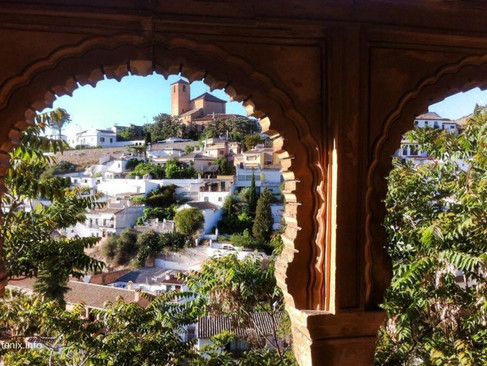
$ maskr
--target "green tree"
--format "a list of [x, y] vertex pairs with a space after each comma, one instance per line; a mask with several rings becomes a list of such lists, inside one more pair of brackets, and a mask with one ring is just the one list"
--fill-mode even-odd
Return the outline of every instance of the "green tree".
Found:
[[61, 140], [62, 134], [62, 130], [65, 126], [71, 122], [71, 118], [69, 114], [64, 108], [58, 108], [50, 112], [42, 114], [37, 116], [38, 123], [46, 124], [48, 126], [53, 130], [57, 132], [59, 141]]
[[129, 173], [129, 176], [134, 177], [138, 176], [141, 177], [145, 175], [150, 175], [154, 179], [160, 179], [164, 178], [164, 168], [158, 165], [148, 162], [142, 162], [138, 164], [137, 164], [132, 172]]
[[[484, 186], [487, 179], [487, 111], [481, 107], [467, 123], [462, 133], [458, 135], [437, 129], [416, 129], [408, 135], [410, 139], [418, 142], [420, 149], [434, 159], [430, 164], [420, 165], [394, 160], [394, 167], [389, 176], [389, 187], [386, 199], [387, 214], [384, 225], [388, 236], [388, 250], [392, 259], [394, 276], [382, 306], [386, 313], [386, 322], [380, 331], [376, 353], [376, 363], [381, 365], [416, 364], [439, 365], [482, 365], [487, 363], [487, 331], [485, 327], [487, 288], [485, 269], [487, 262], [487, 223], [486, 219], [487, 191]], [[464, 278], [460, 283], [457, 277]]]
[[[85, 238], [76, 237], [68, 238], [63, 234], [63, 230], [85, 220], [86, 209], [102, 206], [96, 202], [98, 196], [81, 196], [80, 190], [67, 188], [64, 180], [51, 178], [46, 180], [38, 178], [38, 172], [55, 163], [51, 157], [44, 155], [43, 151], [56, 151], [64, 145], [58, 140], [52, 140], [39, 136], [45, 126], [41, 124], [26, 131], [23, 136], [23, 145], [15, 149], [11, 154], [11, 166], [6, 175], [5, 185], [7, 190], [1, 198], [3, 218], [1, 235], [4, 239], [2, 254], [10, 277], [36, 277], [34, 289], [49, 299], [54, 299], [63, 304], [63, 295], [67, 291], [66, 284], [70, 275], [79, 278], [87, 271], [95, 271], [101, 269], [103, 264], [85, 254], [84, 250], [95, 245], [98, 239], [93, 237]], [[51, 201], [50, 205], [34, 203], [40, 196]], [[23, 210], [24, 205], [30, 206], [30, 210]]]
[[266, 188], [262, 193], [259, 198], [257, 204], [255, 219], [252, 229], [253, 237], [262, 243], [269, 242], [273, 230], [272, 227], [274, 223], [270, 205], [273, 197], [272, 191]]
[[116, 236], [110, 236], [103, 242], [102, 247], [102, 254], [105, 260], [112, 264], [114, 260], [118, 254], [117, 254], [119, 250], [118, 237]]
[[229, 216], [235, 213], [236, 211], [236, 203], [238, 202], [235, 196], [230, 194], [226, 197], [222, 207], [223, 211], [223, 215], [227, 215]]
[[[262, 348], [254, 343], [266, 340], [271, 349], [273, 355], [279, 360], [274, 364], [281, 365], [280, 361], [288, 357], [286, 350], [279, 342], [271, 342], [264, 330], [259, 327], [252, 315], [257, 312], [267, 314], [270, 322], [269, 326], [272, 330], [273, 334], [271, 338], [278, 339], [279, 319], [283, 309], [282, 291], [277, 287], [274, 272], [274, 263], [272, 259], [266, 267], [257, 256], [249, 256], [242, 260], [238, 259], [236, 255], [228, 255], [223, 257], [206, 260], [199, 272], [192, 271], [189, 275], [183, 276], [185, 282], [198, 298], [195, 302], [202, 301], [200, 308], [206, 307], [211, 314], [231, 316], [236, 325], [244, 328], [249, 327], [255, 329], [258, 335], [257, 339], [246, 339], [257, 348]], [[252, 353], [246, 356], [252, 358]]]
[[60, 161], [59, 163], [51, 165], [44, 170], [40, 176], [40, 179], [47, 179], [56, 175], [69, 173], [76, 172], [78, 168], [78, 166], [68, 161]]
[[176, 203], [176, 196], [175, 198], [176, 186], [174, 185], [168, 185], [166, 186], [162, 186], [150, 192], [147, 197], [145, 201], [146, 205], [150, 207], [157, 208], [167, 208]]
[[159, 141], [164, 140], [170, 137], [178, 137], [182, 135], [183, 130], [183, 126], [180, 120], [176, 118], [174, 118], [167, 114], [161, 113], [154, 117], [153, 116], [154, 123], [148, 127], [148, 131], [150, 132], [152, 141]]
[[250, 235], [250, 231], [246, 228], [243, 233], [244, 234], [236, 234], [232, 235], [230, 241], [232, 245], [239, 247], [254, 249], [258, 249], [260, 243]]
[[138, 165], [144, 161], [134, 158], [132, 158], [127, 161], [126, 168], [128, 170], [132, 170], [136, 168], [137, 166]]
[[138, 267], [143, 267], [147, 259], [154, 256], [160, 252], [162, 248], [159, 234], [158, 234], [153, 231], [149, 231], [138, 235], [136, 243], [137, 245], [137, 252], [136, 263]]
[[236, 116], [231, 118], [217, 118], [206, 125], [201, 136], [203, 139], [224, 136], [228, 135], [232, 141], [242, 141], [245, 136], [254, 134], [260, 132], [260, 127], [258, 120], [242, 116]]
[[246, 149], [248, 150], [253, 149], [256, 145], [264, 143], [264, 140], [259, 134], [255, 133], [257, 134], [247, 135], [246, 135], [243, 141], [243, 143]]
[[224, 158], [219, 158], [213, 162], [213, 165], [217, 165], [219, 174], [224, 175], [234, 175], [235, 173], [235, 169], [234, 165], [229, 162]]
[[124, 128], [120, 128], [117, 137], [118, 140], [128, 141], [135, 140], [139, 140], [144, 139], [145, 136], [147, 131], [147, 127], [145, 126], [141, 126], [130, 124], [129, 126]]
[[248, 201], [249, 209], [251, 213], [255, 213], [256, 207], [257, 205], [258, 195], [255, 182], [255, 175], [253, 171], [252, 170], [251, 182], [248, 194]]
[[194, 148], [198, 145], [189, 145], [185, 146], [185, 153], [188, 154], [192, 153], [194, 150]]
[[151, 134], [148, 130], [145, 134], [144, 143], [147, 147], [147, 145], [152, 143], [152, 139]]
[[201, 229], [203, 225], [204, 219], [202, 212], [196, 208], [189, 208], [178, 211], [174, 217], [175, 222], [177, 231], [185, 235], [194, 235], [197, 231]]
[[172, 158], [174, 159], [169, 159], [166, 163], [164, 167], [165, 173], [165, 177], [168, 179], [185, 179], [196, 178], [197, 174], [196, 170], [192, 167], [185, 166], [187, 165], [178, 161], [178, 159]]
[[[72, 311], [66, 311], [54, 302], [46, 302], [36, 296], [16, 295], [14, 300], [1, 299], [0, 304], [0, 327], [11, 331], [18, 325], [23, 325], [27, 334], [37, 334], [42, 337], [50, 337], [53, 343], [42, 349], [24, 347], [22, 350], [2, 350], [4, 364], [17, 366], [30, 365], [42, 366], [55, 365], [61, 366], [80, 365], [92, 366], [101, 365], [187, 365], [199, 356], [195, 353], [193, 341], [185, 341], [180, 337], [184, 332], [184, 327], [195, 322], [196, 319], [192, 312], [192, 301], [185, 304], [178, 304], [174, 293], [155, 298], [148, 306], [143, 307], [135, 303], [125, 304], [121, 298], [114, 303], [108, 303], [103, 310], [90, 310], [96, 319], [92, 320], [86, 317], [87, 308], [82, 304], [76, 305]], [[62, 352], [55, 352], [58, 347]], [[178, 293], [179, 298], [184, 294]], [[23, 337], [17, 339], [22, 341]]]

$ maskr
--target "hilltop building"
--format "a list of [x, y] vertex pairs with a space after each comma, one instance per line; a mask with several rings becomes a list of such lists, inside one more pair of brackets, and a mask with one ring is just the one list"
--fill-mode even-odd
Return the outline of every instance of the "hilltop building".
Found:
[[190, 84], [186, 81], [181, 79], [176, 82], [171, 84], [171, 116], [179, 116], [184, 125], [202, 129], [209, 122], [217, 118], [231, 118], [236, 116], [232, 114], [226, 114], [226, 101], [218, 98], [208, 93], [204, 93], [197, 97], [190, 100]]
[[[441, 117], [441, 116], [434, 112], [429, 112], [417, 116], [414, 121], [414, 128], [429, 128], [445, 130], [456, 135], [460, 133], [468, 117], [464, 117], [458, 120], [453, 120]], [[412, 160], [419, 165], [432, 160], [432, 158], [428, 157], [426, 153], [419, 150], [419, 144], [415, 141], [409, 141], [408, 136], [403, 136], [400, 147], [393, 156], [400, 157], [401, 159]]]

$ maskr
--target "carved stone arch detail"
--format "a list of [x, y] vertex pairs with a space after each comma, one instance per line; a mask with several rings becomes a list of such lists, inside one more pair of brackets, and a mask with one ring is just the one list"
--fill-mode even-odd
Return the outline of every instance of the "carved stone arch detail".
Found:
[[392, 154], [398, 149], [402, 135], [414, 127], [413, 122], [416, 116], [428, 110], [428, 106], [458, 92], [477, 87], [483, 88], [487, 87], [487, 71], [487, 55], [466, 57], [456, 63], [441, 67], [436, 74], [425, 78], [418, 83], [416, 88], [405, 93], [384, 122], [381, 134], [374, 145], [372, 153], [373, 157], [367, 175], [366, 210], [365, 276], [366, 284], [366, 303], [369, 308], [374, 309], [380, 304], [384, 292], [389, 285], [392, 274], [390, 267], [390, 260], [383, 248], [386, 239], [385, 232], [382, 226], [385, 214], [385, 208], [383, 204], [387, 190], [387, 183], [385, 178], [392, 168]]
[[[276, 270], [279, 284], [286, 293], [287, 305], [301, 309], [322, 309], [325, 301], [323, 291], [325, 280], [322, 265], [325, 261], [324, 238], [324, 175], [323, 146], [315, 138], [302, 114], [295, 108], [292, 98], [274, 82], [270, 76], [256, 70], [251, 63], [212, 44], [203, 44], [187, 38], [171, 38], [157, 33], [147, 37], [130, 34], [86, 39], [76, 44], [56, 48], [50, 54], [27, 65], [20, 74], [13, 76], [0, 85], [0, 133], [9, 136], [9, 140], [0, 146], [0, 181], [8, 168], [9, 151], [20, 142], [20, 133], [33, 123], [36, 112], [52, 105], [57, 95], [69, 95], [80, 85], [96, 85], [98, 81], [108, 78], [119, 80], [130, 74], [145, 76], [156, 72], [166, 76], [180, 73], [191, 81], [202, 79], [213, 89], [222, 87], [234, 100], [242, 101], [249, 114], [259, 117], [264, 130], [275, 139], [275, 147], [283, 160], [283, 173], [286, 183], [285, 219], [287, 227], [284, 237], [285, 247]], [[0, 291], [3, 286], [0, 275]], [[286, 281], [286, 277], [292, 277], [292, 281]]]

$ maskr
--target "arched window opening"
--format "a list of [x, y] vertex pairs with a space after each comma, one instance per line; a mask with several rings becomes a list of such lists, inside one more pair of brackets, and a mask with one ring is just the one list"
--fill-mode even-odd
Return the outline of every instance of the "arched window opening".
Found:
[[387, 236], [386, 248], [392, 260], [393, 278], [382, 305], [387, 319], [379, 331], [375, 363], [382, 365], [415, 364], [485, 363], [485, 350], [487, 345], [483, 336], [487, 315], [485, 311], [487, 243], [485, 239], [487, 198], [484, 188], [487, 177], [486, 169], [487, 111], [485, 105], [487, 94], [477, 89], [447, 97], [443, 102], [431, 105], [428, 112], [415, 116], [410, 125], [415, 128], [405, 134], [393, 158], [393, 167], [388, 177], [388, 191], [385, 199], [386, 213], [384, 225]]
[[[180, 74], [164, 77], [154, 74], [145, 77], [127, 76], [117, 86], [114, 80], [102, 80], [94, 87], [86, 86], [76, 89], [72, 96], [60, 96], [51, 108], [38, 113], [38, 125], [26, 132], [25, 146], [14, 155], [13, 172], [25, 157], [31, 169], [28, 176], [12, 178], [8, 186], [36, 182], [36, 190], [21, 197], [23, 206], [4, 206], [5, 213], [13, 216], [28, 206], [39, 221], [50, 214], [55, 228], [45, 235], [45, 251], [38, 253], [37, 262], [23, 261], [23, 268], [11, 267], [18, 259], [9, 258], [10, 296], [0, 307], [15, 303], [33, 303], [33, 297], [16, 295], [14, 289], [41, 294], [52, 309], [52, 320], [68, 315], [81, 320], [80, 329], [65, 330], [61, 335], [55, 323], [49, 334], [56, 333], [63, 348], [81, 349], [80, 358], [87, 354], [83, 344], [62, 343], [70, 334], [106, 320], [117, 331], [128, 324], [145, 327], [144, 319], [160, 318], [172, 322], [173, 333], [154, 328], [150, 332], [169, 339], [179, 346], [180, 357], [190, 360], [221, 351], [220, 345], [233, 345], [224, 357], [263, 357], [277, 364], [292, 364], [291, 336], [282, 296], [273, 278], [275, 254], [282, 250], [284, 192], [280, 156], [273, 148], [274, 133], [262, 133], [258, 119], [246, 116], [247, 112], [242, 103], [231, 102], [223, 90], [210, 90], [202, 81], [190, 82]], [[71, 261], [53, 261], [47, 249], [61, 242], [72, 250], [65, 257]], [[149, 94], [157, 100], [150, 106], [142, 92], [135, 87], [150, 79], [155, 80]], [[172, 360], [163, 359], [173, 351], [165, 346], [158, 349], [157, 363], [166, 364]], [[202, 312], [202, 303], [211, 301], [212, 307], [220, 307], [221, 315]], [[132, 309], [116, 300], [120, 295], [125, 302], [142, 305], [130, 314], [124, 312]], [[214, 342], [216, 347], [194, 352], [194, 339], [198, 348], [207, 342]], [[117, 95], [117, 103], [112, 105], [103, 100], [103, 95]], [[39, 330], [33, 343], [42, 343], [48, 335]], [[22, 246], [23, 254], [30, 255], [39, 248]], [[61, 360], [64, 353], [55, 351], [49, 356]], [[15, 249], [15, 244], [7, 241], [4, 250]], [[37, 159], [33, 156], [43, 149], [48, 153]], [[68, 314], [63, 309], [66, 304], [74, 309]], [[106, 300], [116, 303], [104, 310]], [[202, 266], [200, 274], [188, 272]], [[240, 330], [244, 327], [251, 330], [252, 336]], [[123, 83], [132, 83], [132, 88], [124, 89]], [[244, 297], [245, 303], [230, 303]], [[185, 314], [179, 320], [178, 310]], [[230, 315], [237, 313], [238, 322]], [[288, 330], [281, 333], [281, 324]], [[220, 334], [221, 340], [211, 338]]]

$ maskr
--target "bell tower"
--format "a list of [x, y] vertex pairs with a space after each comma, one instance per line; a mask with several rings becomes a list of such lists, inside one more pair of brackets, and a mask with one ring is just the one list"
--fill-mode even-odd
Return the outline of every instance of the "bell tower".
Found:
[[171, 116], [177, 116], [183, 114], [189, 110], [190, 92], [190, 84], [182, 79], [178, 80], [178, 81], [171, 84]]

